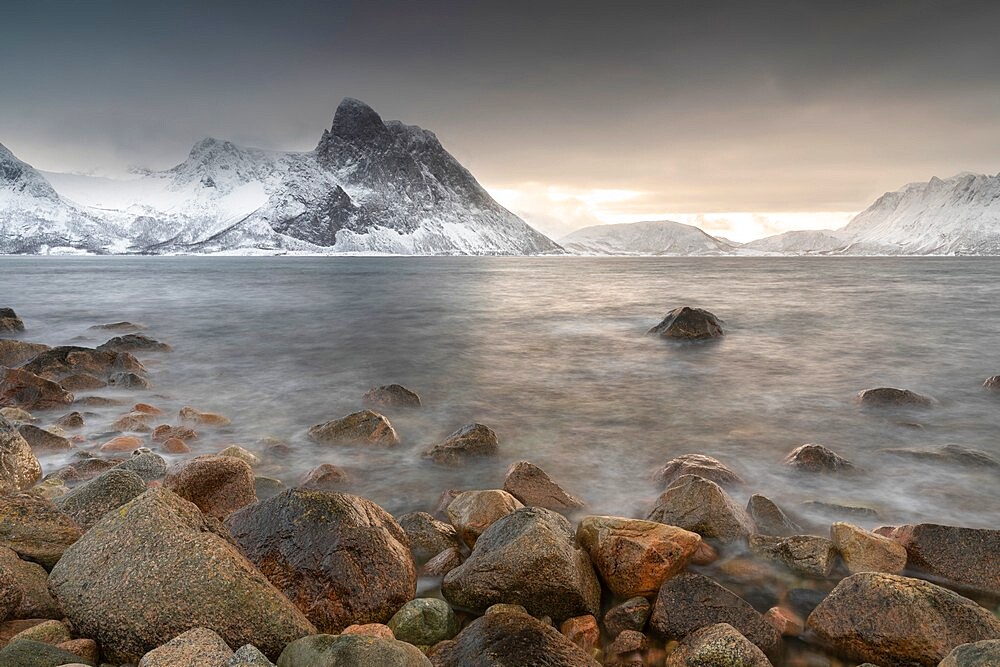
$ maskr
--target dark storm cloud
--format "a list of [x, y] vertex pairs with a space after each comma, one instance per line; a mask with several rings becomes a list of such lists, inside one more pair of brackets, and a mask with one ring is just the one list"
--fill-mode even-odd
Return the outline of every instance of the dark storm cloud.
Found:
[[534, 183], [581, 189], [624, 189], [642, 192], [628, 206], [649, 212], [856, 210], [877, 193], [909, 181], [966, 170], [1000, 170], [1000, 39], [1000, 3], [947, 1], [866, 2], [324, 2], [167, 2], [28, 2], [5, 6], [0, 34], [0, 140], [28, 161], [56, 170], [138, 163], [161, 167], [178, 162], [196, 139], [209, 134], [263, 147], [310, 149], [342, 96], [359, 96], [387, 116], [428, 127], [486, 183], [504, 189]]

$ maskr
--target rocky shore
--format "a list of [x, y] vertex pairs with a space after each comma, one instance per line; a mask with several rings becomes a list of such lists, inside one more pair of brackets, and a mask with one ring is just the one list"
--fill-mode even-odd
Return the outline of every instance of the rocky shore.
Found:
[[[902, 666], [980, 667], [1000, 665], [1000, 530], [931, 524], [861, 527], [864, 508], [826, 506], [834, 520], [822, 526], [754, 491], [754, 481], [714, 457], [695, 452], [666, 461], [642, 485], [662, 491], [642, 516], [604, 516], [588, 511], [586, 492], [565, 488], [535, 463], [514, 460], [492, 489], [442, 489], [438, 506], [415, 506], [395, 516], [367, 498], [351, 494], [351, 474], [326, 461], [296, 480], [280, 480], [261, 472], [290, 453], [288, 444], [271, 438], [206, 450], [207, 434], [230, 425], [229, 417], [190, 404], [168, 414], [154, 392], [156, 366], [169, 363], [170, 346], [127, 321], [97, 326], [90, 332], [107, 340], [97, 346], [50, 346], [29, 341], [33, 330], [10, 308], [0, 308], [0, 667], [129, 665], [139, 667], [527, 666], [646, 665], [685, 667], [788, 665], [794, 667]], [[358, 396], [357, 411], [308, 428], [309, 445], [324, 452], [363, 448], [391, 451], [401, 446], [393, 415], [423, 408], [415, 389], [388, 384]], [[505, 457], [502, 439], [490, 426], [472, 422], [424, 450], [425, 465], [466, 468]], [[779, 464], [803, 483], [859, 474], [853, 462], [818, 443], [796, 446]], [[702, 342], [724, 335], [723, 322], [707, 311], [679, 307], [649, 334]], [[858, 410], [933, 410], [935, 400], [904, 389], [872, 388], [857, 394]], [[989, 453], [951, 446], [933, 452], [886, 451], [886, 456], [933, 457], [1000, 469]]]

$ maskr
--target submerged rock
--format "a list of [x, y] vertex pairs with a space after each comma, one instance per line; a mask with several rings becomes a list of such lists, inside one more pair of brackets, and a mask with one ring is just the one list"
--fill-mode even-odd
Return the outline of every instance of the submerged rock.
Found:
[[886, 387], [863, 390], [857, 394], [856, 400], [862, 407], [885, 408], [899, 407], [904, 408], [927, 408], [933, 406], [934, 402], [932, 398], [908, 390]]
[[364, 410], [339, 419], [332, 420], [309, 428], [308, 437], [315, 442], [325, 444], [366, 445], [381, 447], [393, 447], [399, 444], [399, 438], [394, 428], [386, 417], [370, 410]]
[[800, 535], [785, 537], [758, 535], [750, 535], [747, 542], [751, 552], [757, 557], [782, 563], [791, 570], [803, 576], [823, 578], [830, 576], [836, 562], [837, 552], [832, 541], [824, 538], [807, 535]]
[[233, 444], [224, 448], [217, 453], [218, 456], [226, 456], [236, 458], [246, 463], [252, 467], [255, 467], [261, 464], [261, 460], [259, 456], [239, 445]]
[[683, 306], [670, 311], [661, 322], [649, 330], [647, 334], [667, 338], [685, 340], [700, 340], [723, 336], [722, 322], [712, 313], [702, 309]]
[[796, 448], [786, 456], [782, 464], [796, 471], [810, 473], [829, 473], [853, 470], [854, 466], [850, 461], [840, 456], [825, 446], [817, 444], [805, 444]]
[[51, 568], [60, 558], [66, 549], [80, 538], [82, 532], [80, 527], [66, 514], [61, 511], [50, 501], [30, 494], [22, 494], [0, 497], [0, 546], [8, 547], [24, 559], [36, 562], [47, 568]]
[[562, 511], [578, 509], [584, 506], [583, 501], [567, 493], [546, 474], [541, 468], [527, 461], [515, 462], [508, 470], [504, 482], [504, 490], [511, 494], [525, 505], [542, 507], [556, 511]]
[[14, 426], [4, 418], [0, 416], [0, 496], [28, 489], [36, 483], [41, 477], [42, 471], [39, 463], [28, 443]]
[[4, 307], [0, 309], [0, 332], [19, 332], [25, 329], [23, 322], [13, 309], [8, 307]]
[[656, 507], [649, 513], [647, 519], [674, 526], [697, 533], [703, 537], [719, 539], [723, 541], [733, 541], [754, 532], [752, 520], [742, 508], [734, 502], [718, 484], [695, 475], [684, 475], [676, 480], [658, 499]]
[[722, 486], [741, 486], [744, 482], [742, 478], [719, 460], [712, 457], [700, 454], [687, 454], [672, 459], [668, 462], [654, 474], [654, 480], [665, 487], [670, 485], [678, 478], [685, 475], [695, 475], [714, 482]]
[[685, 636], [667, 659], [666, 667], [773, 667], [771, 663], [764, 652], [745, 637], [734, 626], [723, 622], [701, 628]]
[[130, 372], [118, 372], [110, 375], [108, 379], [108, 385], [122, 389], [139, 390], [146, 390], [151, 388], [151, 384], [148, 379], [136, 373]]
[[983, 387], [988, 390], [996, 392], [1000, 392], [1000, 375], [996, 375], [986, 379], [984, 382]]
[[186, 443], [186, 442], [199, 439], [196, 431], [186, 426], [174, 426], [163, 424], [153, 429], [152, 434], [152, 438], [153, 442], [165, 442], [171, 439], [178, 439]]
[[133, 333], [115, 337], [100, 345], [96, 348], [97, 350], [117, 352], [131, 352], [135, 351], [152, 352], [170, 352], [172, 348], [167, 344], [156, 340], [146, 335]]
[[422, 405], [419, 396], [412, 391], [398, 384], [391, 384], [371, 389], [362, 396], [362, 404], [365, 408], [377, 410], [388, 408], [418, 408]]
[[476, 423], [464, 426], [447, 437], [444, 442], [434, 445], [424, 452], [424, 457], [442, 465], [457, 467], [465, 465], [469, 460], [478, 458], [495, 456], [499, 450], [499, 440], [497, 434], [487, 426]]
[[393, 639], [354, 634], [331, 635], [327, 634], [318, 634], [300, 639], [289, 644], [282, 653], [277, 663], [277, 667], [335, 667], [340, 665], [364, 667], [431, 667], [431, 661], [413, 645]]
[[1000, 461], [987, 453], [982, 451], [958, 445], [950, 444], [931, 450], [926, 450], [906, 448], [888, 448], [877, 450], [882, 455], [913, 460], [920, 462], [960, 465], [973, 467], [1000, 468]]
[[0, 406], [8, 406], [22, 408], [26, 410], [40, 410], [57, 409], [72, 404], [75, 400], [74, 396], [58, 384], [23, 369], [8, 369], [3, 370], [3, 375], [0, 381]]
[[493, 489], [462, 492], [448, 505], [447, 514], [450, 522], [456, 529], [459, 536], [470, 548], [474, 547], [479, 536], [493, 523], [523, 506], [519, 501], [506, 491]]
[[349, 480], [348, 474], [341, 468], [332, 464], [324, 463], [308, 471], [299, 481], [299, 486], [303, 488], [323, 491], [326, 490], [334, 490], [345, 485]]

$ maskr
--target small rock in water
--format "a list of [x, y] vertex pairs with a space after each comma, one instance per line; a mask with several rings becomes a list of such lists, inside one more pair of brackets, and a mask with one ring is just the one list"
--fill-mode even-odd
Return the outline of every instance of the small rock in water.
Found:
[[387, 408], [417, 408], [421, 406], [419, 395], [399, 384], [391, 384], [371, 389], [362, 396], [362, 404], [365, 408], [377, 410]]
[[807, 535], [799, 535], [787, 537], [776, 537], [757, 534], [749, 536], [748, 545], [751, 552], [759, 558], [780, 562], [793, 571], [804, 576], [824, 578], [830, 575], [836, 563], [837, 552], [832, 541], [824, 538]]
[[641, 653], [647, 649], [649, 644], [648, 638], [641, 631], [625, 630], [618, 634], [606, 651], [614, 659], [610, 664], [621, 664], [644, 665]]
[[323, 491], [324, 490], [332, 490], [344, 486], [349, 481], [349, 477], [343, 469], [331, 464], [325, 463], [315, 467], [309, 471], [300, 479], [299, 486], [303, 488]]
[[135, 373], [129, 372], [118, 372], [110, 375], [108, 382], [109, 386], [125, 389], [136, 390], [146, 390], [151, 387], [151, 383], [145, 378]]
[[451, 548], [460, 546], [458, 532], [454, 526], [437, 520], [431, 515], [425, 512], [411, 512], [398, 517], [398, 521], [409, 539], [412, 552], [416, 561], [423, 561], [431, 558]]
[[943, 446], [932, 450], [928, 450], [905, 448], [886, 448], [877, 451], [883, 455], [919, 461], [977, 467], [996, 468], [1000, 467], [1000, 461], [983, 451], [952, 444]]
[[743, 479], [727, 466], [715, 458], [700, 454], [687, 454], [672, 459], [654, 474], [654, 480], [665, 487], [681, 476], [692, 474], [712, 481], [722, 486], [739, 486], [744, 483]]
[[175, 465], [168, 470], [164, 479], [164, 486], [181, 497], [193, 503], [207, 515], [223, 520], [237, 510], [256, 501], [254, 476], [251, 466], [239, 458], [217, 455], [202, 455]]
[[143, 334], [126, 334], [121, 336], [115, 337], [100, 345], [96, 349], [104, 351], [127, 352], [141, 351], [146, 352], [170, 352], [172, 348], [168, 345]]
[[666, 662], [666, 667], [714, 666], [771, 667], [772, 665], [763, 651], [755, 645], [730, 624], [723, 622], [697, 629], [683, 638]]
[[988, 390], [996, 392], [1000, 392], [1000, 375], [996, 375], [991, 377], [984, 381], [983, 387]]
[[933, 406], [934, 399], [909, 390], [885, 387], [863, 390], [857, 394], [856, 401], [863, 407], [885, 408], [890, 407], [913, 408], [927, 408]]
[[524, 504], [528, 506], [538, 506], [557, 511], [562, 511], [578, 509], [584, 506], [583, 501], [567, 493], [546, 474], [541, 468], [527, 461], [515, 462], [508, 470], [504, 482], [504, 489]]
[[506, 491], [493, 489], [469, 491], [459, 494], [449, 505], [447, 511], [450, 522], [456, 528], [461, 539], [472, 549], [481, 534], [496, 521], [523, 507], [522, 503]]
[[191, 428], [184, 426], [174, 426], [163, 424], [153, 429], [152, 434], [152, 438], [153, 442], [165, 442], [170, 439], [174, 438], [179, 439], [185, 442], [198, 439], [198, 434]]
[[387, 624], [396, 639], [418, 646], [431, 646], [440, 641], [451, 639], [457, 635], [461, 626], [454, 612], [446, 601], [434, 598], [417, 598], [406, 603], [394, 614]]
[[394, 428], [386, 417], [370, 410], [364, 410], [339, 419], [332, 420], [309, 428], [308, 436], [312, 441], [323, 444], [366, 445], [382, 447], [393, 447], [399, 444], [399, 438]]
[[111, 426], [112, 430], [120, 432], [126, 432], [147, 433], [153, 430], [149, 423], [153, 416], [137, 412], [130, 412], [117, 419]]
[[875, 509], [867, 507], [857, 506], [852, 506], [829, 502], [812, 500], [801, 502], [798, 506], [807, 512], [819, 514], [824, 516], [841, 517], [872, 518], [878, 518], [879, 514]]
[[746, 510], [754, 523], [759, 534], [784, 537], [803, 533], [800, 527], [793, 521], [774, 503], [763, 495], [755, 494], [750, 497]]
[[444, 442], [434, 445], [424, 452], [424, 457], [442, 465], [457, 467], [465, 465], [470, 459], [495, 456], [499, 450], [499, 440], [495, 431], [482, 424], [474, 423], [464, 426], [447, 437]]
[[74, 396], [57, 383], [23, 369], [9, 369], [4, 369], [2, 379], [0, 379], [0, 406], [7, 406], [21, 408], [27, 410], [40, 410], [57, 409], [73, 403]]
[[107, 378], [116, 373], [145, 375], [146, 371], [143, 365], [128, 352], [111, 352], [76, 346], [62, 346], [53, 348], [38, 355], [23, 367], [27, 371], [57, 382], [63, 378], [76, 373], [86, 373], [101, 378]]
[[603, 619], [605, 630], [610, 637], [614, 638], [624, 631], [636, 631], [640, 632], [644, 629], [651, 611], [651, 603], [644, 597], [635, 597], [609, 609], [605, 614]]
[[4, 418], [0, 416], [0, 496], [28, 489], [40, 479], [42, 474], [42, 469], [29, 444], [14, 426]]
[[846, 566], [851, 573], [866, 572], [882, 572], [892, 574], [901, 574], [907, 565], [907, 551], [902, 545], [893, 540], [848, 523], [837, 522], [831, 525], [831, 537]]
[[200, 627], [186, 631], [163, 645], [145, 654], [139, 662], [139, 667], [176, 667], [221, 666], [227, 663], [233, 655], [233, 651], [220, 636], [208, 628]]
[[23, 322], [13, 309], [8, 307], [0, 308], [0, 332], [15, 332], [24, 331], [25, 327]]
[[39, 427], [29, 424], [23, 424], [18, 427], [18, 431], [23, 438], [27, 441], [32, 450], [36, 454], [48, 454], [67, 451], [74, 448], [72, 443], [66, 438]]
[[661, 322], [649, 330], [647, 334], [665, 338], [685, 340], [702, 340], [723, 336], [722, 322], [713, 314], [706, 310], [684, 306], [670, 311]]
[[133, 407], [133, 412], [135, 412], [153, 416], [161, 416], [165, 414], [163, 410], [147, 403], [136, 403]]
[[109, 385], [106, 381], [89, 374], [83, 373], [75, 373], [60, 379], [59, 383], [64, 389], [72, 391], [83, 391], [103, 388]]
[[224, 416], [216, 413], [201, 411], [189, 406], [180, 408], [179, 415], [182, 420], [208, 426], [227, 426], [231, 424], [231, 420]]
[[51, 348], [47, 345], [16, 340], [8, 339], [0, 339], [0, 366], [11, 368], [17, 367], [29, 361], [42, 352]]
[[85, 418], [80, 412], [74, 411], [64, 415], [55, 421], [55, 425], [68, 429], [78, 429], [85, 426]]
[[657, 504], [648, 516], [648, 520], [679, 527], [709, 538], [717, 538], [728, 543], [755, 532], [752, 521], [743, 508], [736, 504], [718, 484], [695, 475], [684, 475], [676, 480], [657, 500]]
[[162, 443], [161, 447], [163, 451], [169, 454], [182, 454], [191, 452], [191, 448], [182, 440], [178, 438], [169, 438]]
[[145, 440], [137, 436], [116, 436], [100, 446], [100, 452], [130, 452], [145, 445]]
[[262, 476], [255, 476], [255, 489], [258, 500], [264, 500], [270, 498], [284, 491], [285, 487], [284, 483], [278, 479]]
[[798, 447], [788, 454], [783, 461], [784, 465], [797, 471], [811, 473], [822, 473], [848, 471], [854, 468], [853, 464], [848, 460], [838, 455], [827, 447], [817, 444], [805, 444]]
[[131, 332], [140, 331], [145, 329], [144, 325], [134, 323], [126, 321], [94, 325], [88, 328], [92, 330], [102, 330], [126, 332]]
[[587, 614], [567, 619], [560, 626], [561, 633], [568, 639], [586, 652], [591, 653], [600, 646], [600, 630], [596, 618], [592, 615]]
[[763, 614], [764, 620], [774, 627], [782, 636], [793, 637], [798, 637], [804, 632], [804, 620], [791, 610], [781, 607], [773, 607]]

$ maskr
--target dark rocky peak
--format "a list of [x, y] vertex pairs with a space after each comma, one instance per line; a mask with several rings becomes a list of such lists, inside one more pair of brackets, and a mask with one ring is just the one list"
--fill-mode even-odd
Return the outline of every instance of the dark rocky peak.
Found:
[[330, 157], [349, 147], [360, 148], [387, 144], [391, 139], [388, 128], [381, 118], [371, 107], [354, 98], [345, 98], [336, 109], [331, 129], [324, 131], [316, 150], [321, 156]]
[[49, 183], [37, 170], [30, 165], [20, 160], [6, 147], [0, 144], [0, 188], [10, 191], [23, 192], [34, 197], [57, 199], [58, 196]]

